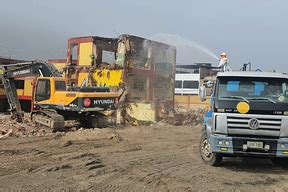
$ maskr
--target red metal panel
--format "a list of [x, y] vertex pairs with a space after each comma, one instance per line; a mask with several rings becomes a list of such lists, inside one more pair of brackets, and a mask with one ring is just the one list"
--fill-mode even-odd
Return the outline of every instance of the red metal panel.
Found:
[[50, 59], [49, 58], [48, 63], [52, 64], [57, 63], [66, 63], [67, 60], [65, 59]]
[[28, 96], [22, 95], [17, 97], [19, 97], [19, 100], [28, 100], [32, 101], [32, 96]]
[[[91, 36], [87, 36], [85, 37], [77, 37], [68, 39], [67, 48], [67, 64], [70, 64], [71, 62], [70, 56], [71, 52], [71, 50], [70, 49], [72, 44], [76, 44], [78, 45], [78, 49], [77, 51], [78, 57], [76, 61], [72, 61], [73, 64], [79, 65], [79, 59], [80, 47], [80, 43], [93, 42], [93, 37]], [[78, 80], [78, 75], [75, 76], [77, 77], [75, 81], [76, 83]], [[66, 81], [68, 81], [68, 79], [66, 76]]]
[[[67, 48], [67, 63], [69, 64], [71, 63], [70, 59], [70, 55], [71, 51], [70, 53], [71, 49], [70, 51], [71, 44], [78, 44], [78, 57], [79, 55], [79, 51], [80, 47], [79, 44], [82, 43], [89, 42], [93, 42], [93, 38], [92, 36], [89, 36], [85, 37], [80, 37], [70, 38], [68, 39]], [[78, 64], [78, 59], [77, 61], [77, 66]]]
[[[28, 100], [32, 101], [32, 96], [30, 96], [18, 95], [20, 101], [21, 100]], [[7, 96], [5, 95], [0, 95], [0, 99], [7, 99]]]

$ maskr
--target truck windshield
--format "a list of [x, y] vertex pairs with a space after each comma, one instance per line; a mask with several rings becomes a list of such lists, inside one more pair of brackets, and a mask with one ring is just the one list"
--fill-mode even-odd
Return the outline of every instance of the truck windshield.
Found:
[[288, 83], [288, 79], [276, 78], [258, 78], [252, 77], [254, 78], [246, 77], [219, 77], [218, 79], [217, 94], [216, 92], [218, 100], [230, 99], [233, 100], [243, 100], [247, 102], [253, 101], [260, 101], [276, 103], [282, 102], [288, 103], [288, 91], [287, 87]]

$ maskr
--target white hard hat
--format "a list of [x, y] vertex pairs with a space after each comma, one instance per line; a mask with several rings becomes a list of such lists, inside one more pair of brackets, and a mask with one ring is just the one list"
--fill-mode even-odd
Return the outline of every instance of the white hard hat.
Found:
[[222, 52], [220, 56], [226, 56], [228, 55], [224, 52]]

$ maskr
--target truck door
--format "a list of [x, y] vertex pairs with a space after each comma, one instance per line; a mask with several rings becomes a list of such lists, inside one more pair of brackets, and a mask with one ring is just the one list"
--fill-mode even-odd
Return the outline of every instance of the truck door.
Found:
[[42, 79], [38, 80], [35, 92], [35, 101], [38, 102], [46, 100], [49, 100], [51, 95], [50, 80], [48, 79]]

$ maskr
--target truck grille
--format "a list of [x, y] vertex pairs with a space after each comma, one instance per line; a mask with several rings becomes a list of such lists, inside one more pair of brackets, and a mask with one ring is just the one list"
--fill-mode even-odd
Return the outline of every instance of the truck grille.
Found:
[[[228, 134], [231, 135], [248, 135], [252, 137], [259, 136], [265, 136], [278, 137], [280, 136], [280, 132], [282, 120], [279, 118], [252, 117], [234, 116], [227, 116], [227, 122]], [[259, 123], [259, 127], [256, 129], [251, 129], [249, 125], [249, 121], [254, 118], [257, 119]]]

